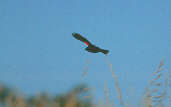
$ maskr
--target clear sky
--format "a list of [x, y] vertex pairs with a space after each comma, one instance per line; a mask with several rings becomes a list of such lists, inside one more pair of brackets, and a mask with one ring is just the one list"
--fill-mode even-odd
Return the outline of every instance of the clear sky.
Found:
[[[116, 97], [115, 85], [107, 64], [106, 64], [104, 55], [100, 53], [96, 54], [89, 53], [84, 50], [86, 46], [82, 43], [74, 39], [71, 34], [74, 32], [80, 33], [96, 45], [103, 48], [110, 50], [108, 58], [112, 63], [118, 78], [122, 93], [125, 99], [129, 98], [130, 101], [134, 101], [134, 99], [138, 99], [142, 93], [150, 78], [152, 73], [156, 68], [162, 58], [165, 57], [165, 69], [171, 69], [171, 0], [0, 0], [0, 81], [16, 88], [27, 94], [32, 94], [41, 91], [47, 91], [51, 93], [58, 93], [66, 91], [73, 86], [79, 83], [86, 83], [90, 86], [97, 89], [94, 92], [96, 98], [100, 99], [104, 99], [104, 86], [106, 82], [108, 82], [109, 88], [109, 92], [111, 100]], [[88, 67], [86, 76], [83, 80], [81, 76], [83, 69], [88, 60], [89, 59], [92, 61]]]

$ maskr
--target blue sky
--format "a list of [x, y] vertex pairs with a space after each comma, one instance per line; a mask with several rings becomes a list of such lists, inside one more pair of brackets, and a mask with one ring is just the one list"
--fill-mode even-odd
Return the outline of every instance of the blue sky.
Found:
[[[1, 0], [0, 3], [0, 66], [0, 81], [8, 84], [11, 86], [16, 87], [23, 92], [27, 94], [32, 94], [41, 91], [47, 91], [51, 93], [58, 93], [66, 91], [71, 87], [79, 83], [85, 82], [96, 89], [94, 93], [96, 98], [100, 99], [104, 99], [104, 85], [108, 81], [111, 100], [117, 97], [113, 79], [106, 63], [104, 55], [100, 53], [96, 54], [89, 53], [84, 50], [85, 45], [73, 38], [71, 34], [75, 32], [82, 34], [97, 46], [110, 50], [108, 58], [112, 63], [117, 75], [124, 98], [126, 100], [129, 96], [129, 100], [138, 99], [151, 77], [152, 72], [156, 69], [159, 62], [164, 56], [165, 60], [165, 68], [170, 70], [171, 66], [171, 12], [170, 0], [99, 0], [20, 0]], [[88, 68], [86, 77], [82, 80], [81, 76], [83, 69], [88, 59], [92, 60]]]

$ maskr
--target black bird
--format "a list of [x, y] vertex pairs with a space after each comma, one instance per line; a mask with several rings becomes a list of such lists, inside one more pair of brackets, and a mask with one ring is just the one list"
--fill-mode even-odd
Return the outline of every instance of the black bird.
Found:
[[91, 43], [85, 38], [79, 34], [77, 33], [72, 33], [72, 36], [76, 38], [76, 39], [81, 41], [85, 43], [88, 47], [84, 49], [87, 50], [89, 52], [96, 53], [101, 52], [105, 54], [109, 54], [107, 53], [110, 51], [102, 49], [96, 46]]

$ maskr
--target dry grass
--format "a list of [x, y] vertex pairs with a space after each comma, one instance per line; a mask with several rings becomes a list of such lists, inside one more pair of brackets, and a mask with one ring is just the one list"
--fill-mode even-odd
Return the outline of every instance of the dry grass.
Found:
[[116, 74], [113, 68], [111, 63], [110, 62], [107, 58], [106, 56], [106, 61], [110, 68], [110, 70], [112, 74], [113, 78], [115, 81], [115, 86], [117, 90], [118, 97], [120, 101], [120, 105], [123, 106], [124, 106], [124, 103], [121, 92], [119, 85], [119, 82], [118, 82]]
[[104, 90], [105, 92], [105, 107], [109, 107], [109, 97], [108, 84], [106, 82]]
[[[89, 91], [88, 87], [87, 90], [81, 90], [87, 86], [83, 85], [78, 85], [78, 86], [74, 88], [69, 92], [65, 94], [60, 95], [52, 97], [51, 95], [50, 97], [48, 93], [42, 93], [35, 95], [37, 96], [27, 97], [27, 98], [21, 95], [13, 94], [9, 93], [7, 96], [3, 97], [0, 90], [0, 98], [4, 97], [4, 101], [2, 98], [0, 101], [0, 107], [93, 107], [93, 103], [89, 100], [80, 99], [79, 96], [80, 96], [85, 93]], [[1, 89], [4, 90], [4, 89], [5, 88]]]
[[[93, 93], [89, 93], [89, 95], [85, 94], [88, 96], [82, 96], [82, 98], [78, 97], [80, 93], [89, 91], [94, 89], [87, 87], [81, 86], [77, 87], [69, 92], [65, 94], [59, 96], [53, 97], [51, 97], [47, 94], [38, 94], [32, 98], [30, 99], [29, 99], [22, 95], [16, 95], [12, 93], [5, 94], [7, 96], [3, 98], [6, 100], [1, 99], [0, 104], [3, 104], [3, 106], [0, 105], [0, 107], [114, 107], [112, 104], [113, 101], [109, 101], [109, 95], [112, 93], [109, 93], [107, 81], [104, 87], [105, 96], [105, 100], [103, 101], [99, 101], [99, 104], [94, 104], [91, 102], [93, 99]], [[138, 107], [171, 107], [171, 71], [169, 72], [168, 72], [164, 69], [163, 68], [164, 64], [164, 60], [161, 60], [156, 71], [152, 74], [152, 78], [149, 82], [143, 93], [137, 106]], [[123, 101], [122, 96], [116, 74], [113, 68], [111, 63], [106, 59], [108, 65], [109, 65], [112, 76], [115, 81], [115, 85], [117, 92], [116, 92], [118, 96], [120, 102], [120, 106], [127, 107], [132, 107], [127, 104]], [[89, 59], [83, 71], [83, 75], [81, 76], [85, 76], [90, 61]], [[4, 90], [3, 86], [0, 85], [0, 97], [2, 93], [3, 96], [4, 95]], [[169, 104], [164, 104], [167, 102]]]
[[84, 77], [87, 73], [88, 65], [90, 64], [91, 60], [89, 58], [84, 68], [82, 73], [82, 77]]
[[76, 99], [75, 95], [71, 95], [68, 100], [67, 99], [66, 106], [64, 107], [76, 107]]
[[164, 107], [164, 104], [163, 103], [167, 96], [167, 91], [168, 81], [169, 77], [167, 72], [163, 69], [164, 61], [165, 60], [161, 60], [159, 65], [156, 71], [153, 73], [151, 81], [149, 83], [145, 89], [145, 90], [139, 102], [138, 107]]

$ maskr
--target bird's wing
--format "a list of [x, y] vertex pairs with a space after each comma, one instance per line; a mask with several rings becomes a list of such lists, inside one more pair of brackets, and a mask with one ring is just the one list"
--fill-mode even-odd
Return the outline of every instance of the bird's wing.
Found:
[[79, 34], [77, 33], [72, 33], [73, 37], [77, 38], [76, 39], [81, 41], [85, 43], [87, 46], [91, 44], [88, 40]]

